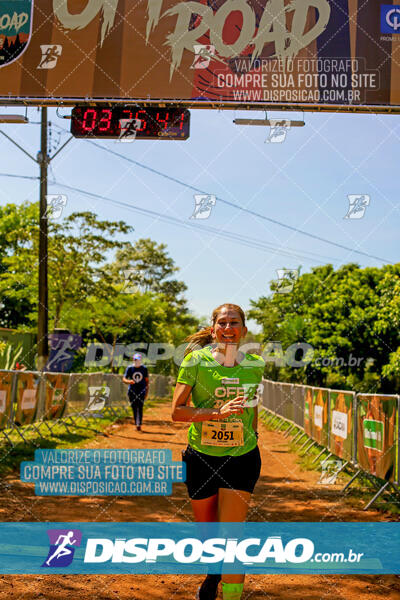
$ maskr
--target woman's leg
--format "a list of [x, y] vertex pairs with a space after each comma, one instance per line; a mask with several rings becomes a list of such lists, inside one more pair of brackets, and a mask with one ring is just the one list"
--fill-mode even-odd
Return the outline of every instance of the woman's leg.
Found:
[[140, 395], [137, 399], [137, 404], [138, 418], [136, 423], [139, 427], [140, 426], [142, 425], [143, 415], [144, 397], [144, 393], [143, 395]]
[[[251, 498], [251, 494], [245, 491], [229, 489], [230, 488], [219, 488], [218, 497], [218, 520], [221, 522], [244, 522], [246, 518]], [[244, 574], [223, 574], [222, 581], [226, 583], [243, 583], [245, 578]]]
[[192, 499], [191, 502], [195, 520], [197, 522], [216, 522], [218, 519], [218, 495], [216, 494], [212, 496], [204, 499], [198, 500]]

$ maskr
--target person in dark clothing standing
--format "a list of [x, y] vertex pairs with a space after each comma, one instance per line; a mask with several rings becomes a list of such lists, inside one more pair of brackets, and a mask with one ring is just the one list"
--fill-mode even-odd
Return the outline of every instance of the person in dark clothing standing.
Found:
[[137, 430], [141, 431], [143, 412], [143, 408], [144, 402], [147, 397], [149, 388], [148, 368], [141, 364], [142, 357], [140, 353], [133, 354], [133, 364], [128, 367], [124, 373], [123, 382], [129, 384], [128, 393], [128, 398], [132, 408]]

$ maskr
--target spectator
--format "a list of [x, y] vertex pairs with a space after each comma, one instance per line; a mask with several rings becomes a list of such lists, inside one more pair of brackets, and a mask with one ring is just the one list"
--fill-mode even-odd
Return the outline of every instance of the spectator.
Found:
[[133, 411], [133, 415], [136, 425], [137, 431], [141, 431], [143, 415], [143, 405], [148, 395], [149, 385], [148, 368], [141, 364], [142, 357], [141, 354], [137, 353], [133, 355], [133, 364], [126, 369], [123, 379], [124, 383], [129, 384], [128, 393], [128, 398]]

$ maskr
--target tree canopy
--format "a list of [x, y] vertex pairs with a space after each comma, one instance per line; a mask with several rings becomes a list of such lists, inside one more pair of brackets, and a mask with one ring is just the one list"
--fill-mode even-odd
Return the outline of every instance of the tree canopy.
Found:
[[330, 264], [313, 268], [310, 273], [304, 273], [294, 282], [292, 292], [279, 293], [277, 283], [271, 282], [272, 294], [253, 301], [249, 315], [262, 325], [262, 337], [264, 342], [280, 342], [284, 353], [289, 346], [299, 343], [308, 344], [312, 347], [305, 361], [308, 365], [298, 368], [288, 365], [278, 366], [278, 360], [267, 360], [267, 374], [274, 379], [343, 389], [344, 388], [367, 392], [382, 391], [389, 393], [399, 392], [400, 362], [400, 264], [384, 266], [380, 268], [369, 267], [361, 269], [357, 264], [347, 264], [336, 270]]
[[[124, 222], [101, 220], [93, 212], [75, 212], [61, 220], [49, 219], [48, 260], [49, 312], [49, 332], [56, 328], [66, 328], [83, 336], [85, 343], [94, 340], [110, 344], [140, 342], [181, 343], [182, 337], [189, 334], [197, 324], [197, 320], [189, 312], [184, 295], [186, 284], [172, 277], [179, 269], [168, 254], [166, 246], [148, 238], [130, 241], [133, 228]], [[0, 295], [0, 324], [5, 327], [35, 331], [37, 323], [38, 274], [38, 204], [26, 202], [20, 205], [9, 204], [0, 208]]]

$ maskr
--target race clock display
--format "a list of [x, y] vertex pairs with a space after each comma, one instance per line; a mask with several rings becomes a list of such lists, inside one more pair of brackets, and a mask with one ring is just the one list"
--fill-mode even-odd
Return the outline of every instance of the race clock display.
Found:
[[95, 107], [77, 106], [73, 108], [71, 119], [71, 134], [78, 138], [92, 138], [119, 139], [123, 141], [130, 141], [135, 139], [154, 140], [152, 139], [183, 140], [188, 139], [190, 131], [190, 114], [188, 110], [174, 107], [170, 108], [150, 107], [144, 108], [130, 107], [121, 105], [111, 106], [100, 106]]

